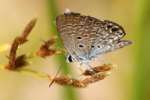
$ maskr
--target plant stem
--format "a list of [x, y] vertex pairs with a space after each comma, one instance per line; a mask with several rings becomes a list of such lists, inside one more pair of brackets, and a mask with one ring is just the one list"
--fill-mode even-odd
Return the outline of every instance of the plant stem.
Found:
[[[58, 11], [57, 7], [56, 0], [47, 0], [48, 2], [48, 10], [51, 21], [51, 29], [52, 35], [55, 34], [57, 34], [59, 38], [57, 42], [58, 42], [57, 46], [61, 48], [63, 48], [63, 46], [60, 40], [61, 40], [60, 37], [60, 36], [57, 32], [56, 27], [53, 22], [54, 21], [56, 20], [56, 16], [58, 15]], [[65, 87], [65, 89], [64, 87], [61, 93], [63, 98], [63, 100], [76, 100], [77, 97], [76, 96], [75, 90], [73, 88], [69, 87]], [[68, 66], [66, 62], [65, 57], [64, 55], [60, 55], [56, 57], [56, 61], [60, 64], [58, 65], [61, 65], [62, 68], [63, 66], [62, 70], [64, 74], [67, 74], [71, 72], [70, 70], [70, 66]]]

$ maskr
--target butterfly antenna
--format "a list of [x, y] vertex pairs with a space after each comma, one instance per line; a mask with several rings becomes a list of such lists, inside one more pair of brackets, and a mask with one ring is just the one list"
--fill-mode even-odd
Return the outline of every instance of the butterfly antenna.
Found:
[[50, 88], [51, 86], [55, 81], [55, 79], [60, 71], [61, 68], [60, 65], [54, 77], [49, 85]]

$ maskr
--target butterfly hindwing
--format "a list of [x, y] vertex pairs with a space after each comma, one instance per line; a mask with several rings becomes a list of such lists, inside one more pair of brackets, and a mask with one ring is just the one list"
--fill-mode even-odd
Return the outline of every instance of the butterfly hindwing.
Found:
[[116, 23], [112, 22], [113, 21], [104, 20], [103, 23], [103, 27], [102, 27], [97, 31], [97, 35], [98, 33], [99, 35], [96, 39], [93, 44], [94, 47], [92, 48], [90, 53], [89, 55], [90, 59], [92, 57], [96, 57], [94, 56], [99, 55], [107, 52], [111, 52], [113, 50], [111, 50], [114, 45], [117, 45], [115, 44], [119, 42], [117, 41], [120, 41], [125, 35], [126, 34], [124, 30], [121, 26]]

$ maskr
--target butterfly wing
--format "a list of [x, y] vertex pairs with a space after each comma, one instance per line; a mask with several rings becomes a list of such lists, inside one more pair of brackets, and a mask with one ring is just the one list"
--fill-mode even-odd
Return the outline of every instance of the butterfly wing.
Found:
[[111, 52], [118, 49], [122, 48], [131, 44], [132, 44], [132, 42], [128, 40], [118, 40], [120, 41], [116, 41], [112, 44], [102, 45], [101, 47], [94, 49], [91, 53], [90, 57], [91, 59], [97, 57], [95, 56], [101, 55], [106, 53]]
[[70, 13], [66, 13], [57, 17], [56, 21], [57, 29], [60, 34], [63, 41], [64, 45], [68, 52], [74, 60], [79, 61], [86, 60], [90, 60], [98, 55], [113, 51], [114, 50], [121, 48], [127, 45], [131, 44], [131, 42], [127, 40], [121, 40], [125, 35], [126, 34], [123, 28], [119, 25], [118, 24], [111, 21], [106, 20], [102, 21], [93, 17], [81, 15], [78, 13], [68, 12]]
[[104, 20], [103, 23], [103, 27], [100, 27], [98, 31], [97, 32], [98, 36], [99, 35], [96, 40], [95, 40], [93, 44], [94, 46], [94, 48], [92, 48], [90, 54], [89, 58], [93, 58], [97, 56], [98, 55], [113, 51], [114, 50], [121, 48], [130, 44], [131, 44], [131, 41], [127, 40], [121, 40], [125, 35], [126, 34], [124, 30], [121, 26], [116, 23], [112, 22], [113, 21]]
[[96, 37], [96, 35], [95, 34], [98, 28], [99, 27], [93, 27], [93, 23], [97, 22], [97, 19], [89, 16], [83, 16], [78, 13], [76, 13], [70, 12], [72, 13], [68, 13], [58, 16], [56, 20], [57, 29], [60, 34], [65, 47], [70, 55], [75, 59], [78, 61], [84, 60], [88, 59], [88, 56], [91, 49], [92, 42]]

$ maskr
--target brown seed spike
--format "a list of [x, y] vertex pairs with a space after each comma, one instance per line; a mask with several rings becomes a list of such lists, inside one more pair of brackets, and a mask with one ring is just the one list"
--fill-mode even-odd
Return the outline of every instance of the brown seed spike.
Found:
[[56, 76], [52, 79], [51, 77], [50, 80], [51, 80], [50, 87], [52, 83], [54, 83], [64, 86], [71, 86], [77, 88], [84, 88], [91, 84], [99, 81], [102, 80], [110, 74], [107, 73], [111, 70], [112, 70], [113, 65], [109, 64], [105, 64], [100, 66], [98, 66], [91, 69], [95, 71], [96, 72], [92, 74], [86, 73], [90, 70], [86, 70], [82, 75], [84, 75], [84, 79], [77, 79], [71, 78], [67, 76], [60, 76], [56, 77], [57, 75], [56, 73]]
[[72, 79], [73, 83], [72, 81], [72, 86], [78, 88], [83, 88], [87, 87], [87, 84], [85, 84], [81, 81], [80, 80]]
[[24, 65], [28, 63], [24, 60], [26, 60], [25, 55], [23, 55], [16, 57], [17, 56], [16, 52], [17, 54], [17, 50], [19, 46], [20, 45], [24, 44], [27, 40], [27, 37], [35, 25], [36, 23], [36, 19], [34, 19], [30, 21], [26, 26], [24, 30], [21, 35], [21, 36], [16, 37], [13, 42], [11, 46], [10, 52], [9, 55], [9, 62], [8, 66], [7, 64], [5, 68], [10, 70], [14, 70], [18, 68], [23, 66]]
[[101, 80], [102, 80], [107, 76], [106, 73], [100, 73], [93, 75], [88, 78], [87, 78], [83, 80], [82, 81], [83, 84], [87, 84], [87, 85], [98, 81]]
[[57, 77], [53, 79], [55, 83], [62, 85], [68, 85], [72, 84], [72, 79], [68, 78], [70, 77], [64, 76], [59, 76], [61, 77]]
[[33, 19], [28, 23], [23, 32], [21, 36], [23, 39], [24, 37], [24, 41], [26, 39], [31, 31], [35, 25], [37, 21], [37, 19], [35, 18]]
[[45, 43], [41, 45], [40, 48], [36, 53], [36, 55], [44, 58], [48, 56], [54, 55], [56, 52], [56, 50], [52, 49], [51, 46], [54, 45], [55, 41], [55, 38], [51, 38], [53, 39], [50, 39], [44, 42]]
[[70, 78], [66, 76], [64, 76], [54, 77], [53, 82], [60, 85], [65, 86], [71, 86], [77, 88], [84, 88], [88, 86], [88, 85], [99, 81], [104, 79], [107, 75], [105, 72], [103, 73], [98, 73], [94, 75], [84, 78], [86, 79], [81, 80]]
[[84, 71], [83, 75], [88, 76], [89, 75], [93, 75], [97, 73], [102, 72], [110, 71], [112, 69], [112, 65], [110, 64], [105, 64], [100, 66], [94, 67], [93, 66], [92, 71], [90, 70], [85, 70], [85, 73]]
[[16, 58], [16, 64], [15, 62], [16, 68], [19, 68], [29, 64], [26, 60], [27, 60], [26, 54], [25, 56], [24, 54], [19, 56]]

